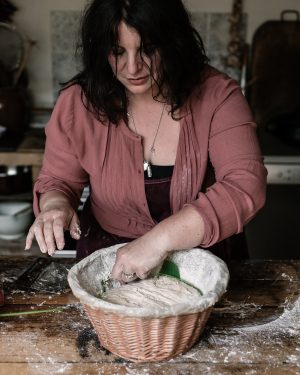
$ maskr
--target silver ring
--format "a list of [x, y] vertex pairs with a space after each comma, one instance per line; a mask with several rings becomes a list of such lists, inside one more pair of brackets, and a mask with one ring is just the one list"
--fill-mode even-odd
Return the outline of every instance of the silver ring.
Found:
[[124, 277], [128, 278], [126, 279], [131, 279], [136, 277], [136, 274], [134, 273], [127, 273], [123, 272]]
[[82, 233], [79, 225], [77, 224], [75, 224], [73, 230], [76, 234], [81, 235], [81, 233]]
[[82, 233], [79, 225], [77, 224], [75, 224], [71, 230], [71, 233], [75, 236], [79, 238], [80, 238], [81, 234]]

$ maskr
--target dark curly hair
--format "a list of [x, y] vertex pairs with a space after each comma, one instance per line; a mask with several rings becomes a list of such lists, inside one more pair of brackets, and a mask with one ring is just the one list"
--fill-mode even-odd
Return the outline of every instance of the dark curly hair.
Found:
[[188, 13], [181, 0], [93, 0], [86, 8], [82, 19], [81, 32], [81, 41], [77, 51], [81, 54], [83, 69], [68, 83], [80, 85], [87, 100], [84, 105], [94, 112], [97, 118], [102, 121], [106, 119], [117, 125], [122, 117], [127, 122], [127, 100], [125, 88], [116, 78], [108, 62], [108, 57], [112, 50], [118, 43], [118, 27], [122, 21], [137, 31], [141, 38], [141, 45], [150, 44], [156, 48], [161, 58], [160, 70], [158, 80], [159, 94], [162, 94], [162, 87], [164, 87], [163, 95], [165, 102], [171, 106], [171, 113], [173, 117], [176, 110], [182, 106], [193, 90], [200, 82], [201, 74], [208, 61], [201, 38], [197, 31], [192, 27]]

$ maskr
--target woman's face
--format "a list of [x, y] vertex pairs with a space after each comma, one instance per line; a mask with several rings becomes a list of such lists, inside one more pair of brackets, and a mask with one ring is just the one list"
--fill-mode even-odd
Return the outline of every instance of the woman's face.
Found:
[[145, 45], [143, 50], [141, 50], [141, 38], [135, 29], [129, 27], [123, 22], [121, 22], [119, 28], [119, 38], [118, 45], [114, 46], [108, 58], [109, 63], [116, 77], [125, 87], [129, 92], [135, 95], [151, 93], [152, 95], [152, 86], [157, 79], [160, 60], [157, 50], [150, 46]]

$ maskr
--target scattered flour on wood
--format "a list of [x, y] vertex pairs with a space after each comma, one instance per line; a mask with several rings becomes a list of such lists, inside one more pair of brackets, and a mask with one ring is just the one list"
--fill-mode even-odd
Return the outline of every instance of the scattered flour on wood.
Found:
[[243, 327], [242, 330], [255, 332], [262, 331], [283, 330], [287, 330], [292, 332], [300, 329], [300, 297], [291, 305], [289, 304], [285, 305], [284, 312], [276, 319], [268, 323], [251, 327]]
[[[293, 302], [286, 300], [282, 306], [283, 312], [273, 320], [266, 323], [241, 326], [239, 320], [235, 326], [211, 327], [206, 331], [197, 345], [181, 357], [198, 362], [233, 363], [235, 362], [247, 364], [258, 363], [267, 363], [267, 367], [263, 370], [252, 369], [246, 374], [260, 375], [267, 374], [272, 370], [279, 368], [284, 364], [291, 364], [299, 367], [299, 371], [294, 370], [293, 374], [300, 375], [300, 344], [297, 346], [296, 342], [300, 343], [300, 298]], [[255, 304], [241, 304], [240, 309], [241, 318], [246, 317], [250, 315], [255, 316], [255, 311], [259, 310], [263, 307]], [[292, 282], [295, 280], [287, 274], [280, 275]], [[239, 312], [239, 309], [234, 308], [235, 312]]]
[[[210, 327], [195, 346], [185, 354], [171, 360], [167, 363], [183, 363], [188, 362], [200, 363], [207, 368], [203, 374], [223, 375], [225, 373], [211, 370], [213, 366], [219, 363], [242, 363], [246, 364], [267, 363], [266, 368], [250, 369], [244, 374], [251, 375], [264, 375], [286, 363], [299, 367], [299, 371], [294, 370], [294, 375], [300, 375], [300, 346], [289, 345], [290, 341], [299, 342], [300, 334], [300, 298], [293, 303], [285, 301], [283, 305], [284, 310], [280, 316], [267, 323], [250, 326], [238, 326], [238, 321], [236, 326], [224, 327]], [[32, 334], [31, 343], [36, 349], [34, 356], [25, 358], [32, 375], [54, 375], [72, 373], [72, 362], [60, 362], [56, 352], [45, 353], [37, 345], [37, 337]], [[91, 326], [82, 306], [77, 304], [67, 306], [67, 308], [76, 308], [80, 315], [80, 321], [73, 321], [62, 335], [71, 329], [77, 332]], [[149, 365], [133, 364], [124, 362], [126, 375], [147, 375], [153, 372]], [[249, 312], [254, 313], [263, 307], [252, 303], [246, 303], [236, 307], [242, 318], [247, 316]], [[162, 374], [170, 374], [165, 369], [164, 364], [156, 364], [156, 372], [161, 366]], [[113, 355], [107, 356], [106, 364], [111, 361], [115, 364]], [[0, 322], [0, 327], [5, 325], [7, 330], [10, 322]], [[280, 275], [292, 282], [293, 278], [285, 274]], [[120, 374], [124, 374], [124, 367], [120, 364]], [[98, 374], [103, 375], [105, 371], [99, 368]], [[117, 369], [113, 374], [118, 375]], [[283, 354], [282, 347], [286, 348]], [[82, 375], [86, 375], [83, 369]], [[41, 305], [47, 301], [42, 301]]]

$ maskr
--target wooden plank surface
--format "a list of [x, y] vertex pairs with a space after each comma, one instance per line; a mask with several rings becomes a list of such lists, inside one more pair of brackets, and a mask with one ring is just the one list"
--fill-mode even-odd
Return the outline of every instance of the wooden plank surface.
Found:
[[181, 364], [176, 363], [148, 364], [139, 365], [135, 364], [94, 363], [76, 363], [54, 364], [40, 362], [42, 363], [23, 363], [19, 364], [5, 363], [2, 368], [0, 366], [0, 375], [53, 375], [57, 374], [72, 375], [76, 374], [85, 375], [230, 375], [234, 374], [239, 375], [295, 375], [299, 374], [299, 366], [295, 365], [283, 365], [271, 367], [267, 367], [263, 364], [212, 364], [203, 364], [199, 363]]
[[[118, 374], [154, 375], [226, 374], [272, 375], [293, 374], [300, 374], [300, 344], [299, 277], [300, 261], [261, 261], [259, 262], [233, 262], [229, 264], [231, 278], [227, 293], [223, 297], [216, 305], [209, 319], [205, 330], [197, 344], [186, 353], [172, 360], [159, 363], [135, 364], [122, 359], [108, 352], [101, 347], [94, 330], [83, 309], [70, 291], [53, 294], [30, 292], [17, 293], [13, 289], [7, 292], [5, 306], [0, 308], [0, 312], [45, 309], [59, 306], [63, 307], [63, 311], [52, 313], [0, 318], [0, 375], [29, 374]], [[34, 259], [28, 258], [0, 258], [0, 274], [8, 279], [11, 274], [14, 280]], [[70, 265], [74, 260], [56, 260]]]

